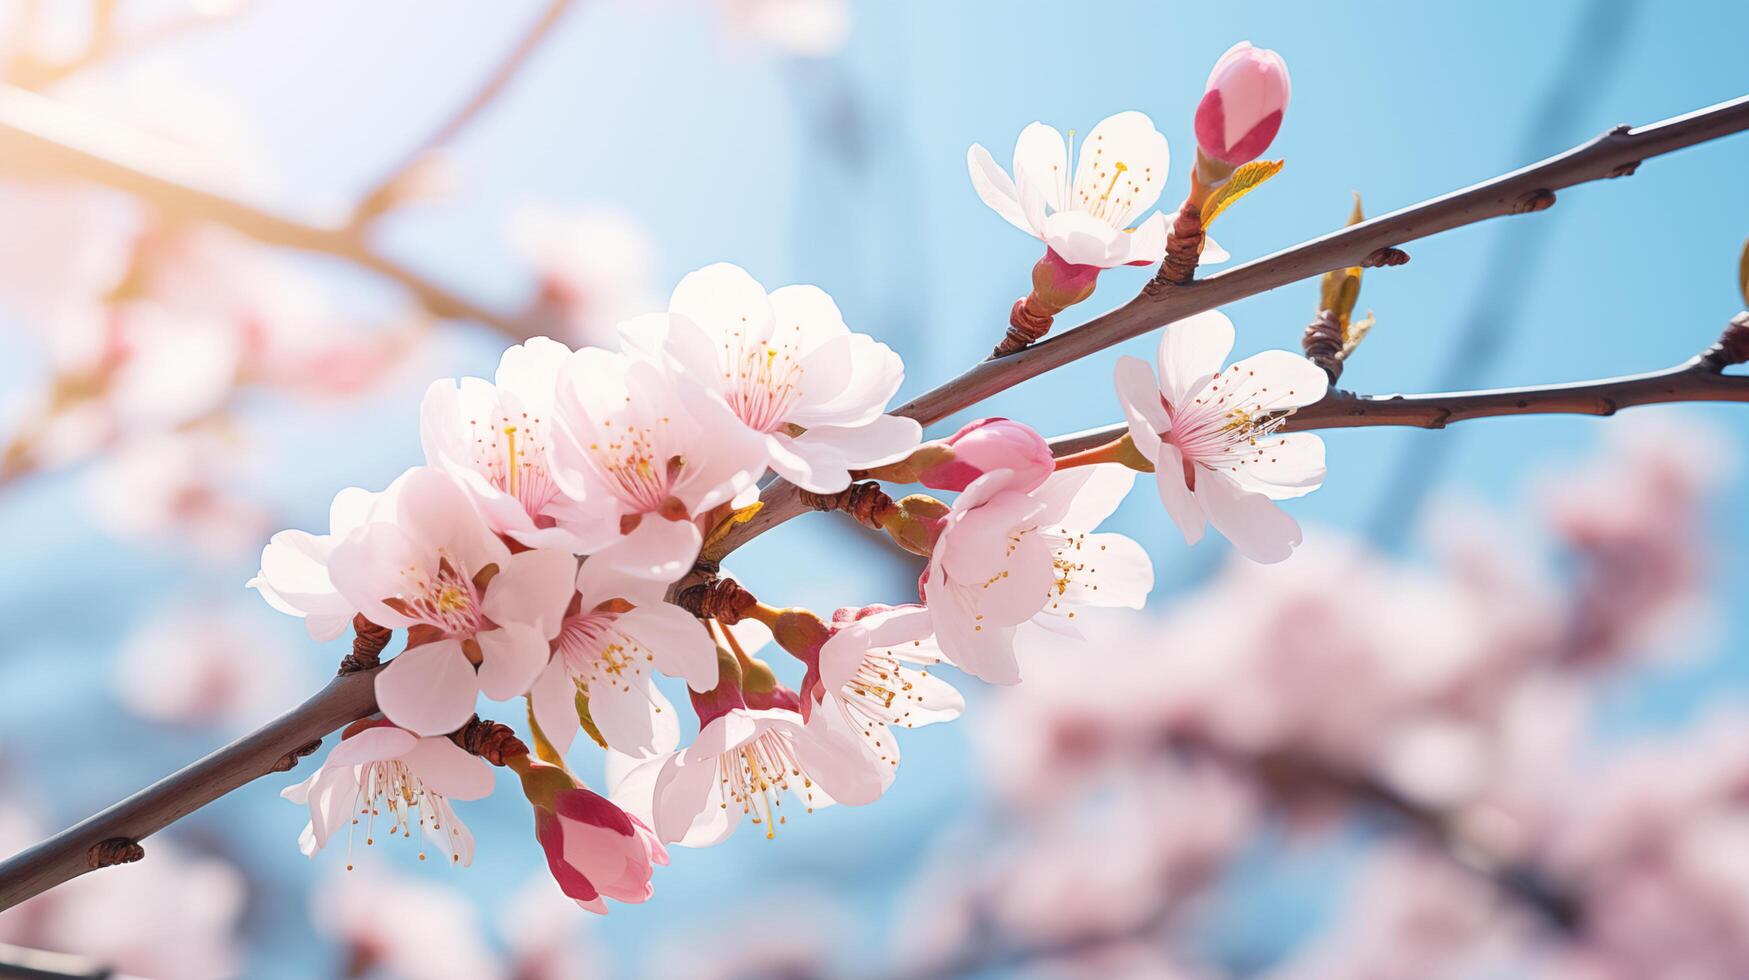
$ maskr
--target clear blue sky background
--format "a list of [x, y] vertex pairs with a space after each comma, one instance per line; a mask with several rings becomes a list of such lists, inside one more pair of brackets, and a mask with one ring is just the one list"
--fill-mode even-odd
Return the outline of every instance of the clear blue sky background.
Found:
[[[715, 260], [738, 262], [767, 284], [816, 282], [836, 296], [850, 322], [902, 350], [913, 395], [977, 360], [998, 335], [1039, 248], [988, 211], [969, 189], [963, 157], [975, 140], [1006, 161], [1016, 133], [1034, 119], [1083, 130], [1120, 109], [1148, 111], [1174, 145], [1173, 196], [1193, 155], [1189, 116], [1212, 60], [1239, 38], [1279, 50], [1291, 65], [1295, 98], [1275, 149], [1287, 170], [1220, 221], [1219, 240], [1244, 260], [1338, 227], [1355, 189], [1378, 214], [1551, 154], [1620, 122], [1646, 123], [1744, 93], [1749, 5], [1616, 4], [1629, 23], [1608, 69], [1576, 72], [1567, 52], [1585, 4], [1225, 4], [882, 1], [859, 4], [851, 45], [837, 61], [799, 64], [725, 36], [708, 3], [582, 3], [501, 104], [456, 148], [463, 189], [455, 198], [394, 217], [384, 247], [484, 301], [511, 308], [529, 285], [500, 235], [503, 210], [526, 200], [617, 205], [647, 223], [658, 243], [663, 292], [685, 271]], [[1739, 138], [1648, 162], [1633, 178], [1564, 191], [1552, 212], [1479, 225], [1411, 244], [1409, 266], [1368, 275], [1361, 302], [1380, 323], [1342, 380], [1360, 391], [1423, 390], [1443, 377], [1465, 320], [1478, 306], [1505, 325], [1499, 359], [1474, 384], [1539, 383], [1654, 369], [1692, 356], [1739, 307], [1734, 263], [1749, 229], [1749, 139]], [[210, 568], [179, 554], [113, 543], [82, 520], [65, 476], [12, 489], [0, 510], [0, 536], [13, 550], [0, 568], [2, 743], [64, 821], [211, 747], [213, 732], [168, 736], [126, 718], [107, 693], [109, 659], [134, 622], [179, 596], [233, 596], [253, 566]], [[536, 11], [538, 4], [280, 2], [176, 48], [177, 65], [243, 104], [280, 171], [286, 209], [317, 210], [352, 198], [470, 88]], [[946, 725], [907, 739], [903, 778], [878, 806], [795, 820], [776, 844], [746, 832], [710, 852], [677, 851], [652, 903], [588, 924], [596, 943], [628, 966], [678, 929], [712, 922], [726, 895], [749, 905], [769, 878], [809, 883], [867, 913], [869, 952], [882, 948], [886, 908], [933, 833], [975, 807], [975, 761], [963, 734]], [[1588, 419], [1507, 419], [1437, 433], [1367, 430], [1329, 435], [1329, 482], [1294, 509], [1306, 523], [1365, 529], [1404, 453], [1419, 441], [1451, 443], [1440, 491], [1509, 502], [1543, 466], [1583, 456], [1604, 423]], [[320, 527], [331, 492], [351, 482], [378, 487], [418, 459], [415, 395], [404, 393], [321, 415], [266, 400], [250, 409], [277, 447], [261, 483], [297, 526]], [[276, 778], [186, 820], [183, 830], [237, 854], [266, 885], [250, 919], [255, 977], [304, 976], [327, 969], [331, 952], [311, 945], [304, 889], [339, 866], [338, 854], [307, 863], [293, 845], [304, 816], [276, 797]], [[906, 596], [896, 565], [812, 520], [761, 540], [734, 563], [767, 600], [821, 607]], [[1146, 337], [1010, 391], [979, 408], [1062, 432], [1115, 420], [1109, 370], [1118, 354], [1152, 355]], [[1701, 666], [1642, 673], [1613, 700], [1612, 724], [1626, 727], [1687, 716], [1701, 700], [1744, 694], [1743, 641]], [[511, 786], [467, 813], [483, 844], [472, 870], [443, 872], [485, 903], [506, 896], [539, 867], [524, 804]], [[1148, 544], [1159, 570], [1161, 604], [1224, 556], [1216, 540], [1188, 552], [1149, 493], [1134, 493], [1115, 523]], [[1232, 305], [1240, 353], [1296, 345], [1317, 291], [1305, 282]], [[1261, 919], [1217, 937], [1234, 957], [1266, 956], [1305, 904], [1291, 896], [1260, 904]], [[1741, 482], [1718, 515], [1724, 596], [1744, 592]], [[1527, 232], [1547, 236], [1512, 296], [1490, 277], [1490, 254]], [[489, 375], [501, 342], [471, 329], [452, 343], [456, 370]], [[1105, 275], [1088, 313], [1127, 299], [1148, 273], [1126, 269]], [[1741, 457], [1749, 420], [1741, 408], [1686, 409], [1717, 424]], [[1531, 119], [1553, 85], [1568, 87], [1568, 105], [1530, 134]], [[30, 374], [32, 354], [6, 339], [7, 380]], [[378, 302], [377, 287], [335, 270], [362, 303]], [[338, 653], [310, 650], [312, 685]], [[264, 613], [262, 626], [295, 638], [297, 627]], [[1749, 625], [1739, 602], [1729, 621], [1739, 637]]]

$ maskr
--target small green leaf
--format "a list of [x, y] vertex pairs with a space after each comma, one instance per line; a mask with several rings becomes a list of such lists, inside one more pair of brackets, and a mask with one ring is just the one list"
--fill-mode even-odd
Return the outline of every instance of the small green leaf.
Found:
[[592, 718], [587, 695], [579, 689], [575, 697], [575, 705], [581, 727], [603, 750], [608, 748], [607, 742]]
[[704, 538], [701, 549], [707, 549], [719, 542], [735, 527], [753, 518], [763, 508], [763, 503], [756, 501], [750, 505], [733, 511], [721, 520]]
[[1202, 208], [1202, 221], [1205, 228], [1228, 206], [1280, 172], [1285, 164], [1284, 160], [1270, 161], [1253, 161], [1236, 169], [1226, 182], [1216, 189]]
[[1739, 271], [1739, 284], [1746, 306], [1749, 306], [1749, 241], [1746, 241], [1740, 260]]

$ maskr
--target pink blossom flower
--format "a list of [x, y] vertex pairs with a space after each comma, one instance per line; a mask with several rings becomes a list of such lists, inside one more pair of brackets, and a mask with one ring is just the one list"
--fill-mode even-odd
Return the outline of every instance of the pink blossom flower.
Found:
[[578, 506], [560, 490], [552, 474], [553, 402], [559, 369], [572, 352], [563, 344], [538, 336], [504, 351], [493, 383], [466, 377], [458, 383], [440, 379], [427, 389], [421, 408], [421, 436], [427, 464], [446, 470], [469, 492], [492, 530], [529, 547], [560, 547], [575, 551], [576, 537], [562, 525], [578, 523]]
[[672, 706], [653, 683], [652, 670], [685, 678], [694, 690], [708, 690], [717, 683], [716, 647], [699, 619], [662, 599], [662, 585], [619, 573], [609, 565], [593, 560], [585, 562], [576, 579], [579, 594], [553, 643], [553, 657], [530, 690], [530, 706], [543, 733], [561, 753], [569, 747], [579, 728], [579, 699], [585, 699], [590, 717], [610, 747], [636, 755], [672, 750], [678, 741], [678, 719]]
[[762, 473], [765, 450], [760, 437], [748, 429], [722, 402], [689, 385], [674, 385], [656, 364], [613, 352], [586, 347], [572, 354], [560, 371], [553, 459], [560, 488], [581, 503], [581, 515], [570, 529], [578, 535], [580, 551], [635, 574], [661, 582], [673, 581], [690, 569], [703, 539], [695, 520], [752, 486]]
[[369, 520], [334, 548], [330, 561], [336, 590], [375, 624], [409, 630], [409, 646], [376, 677], [378, 704], [390, 720], [421, 734], [444, 734], [467, 721], [479, 693], [498, 701], [524, 695], [549, 660], [549, 641], [559, 633], [575, 579], [576, 558], [564, 550], [538, 549], [513, 553], [487, 528], [460, 485], [441, 470], [426, 467], [410, 470], [375, 501]]
[[970, 422], [944, 441], [952, 450], [952, 460], [932, 467], [920, 474], [918, 482], [933, 489], [961, 492], [981, 475], [998, 469], [1011, 471], [1015, 488], [1024, 492], [1035, 489], [1055, 471], [1055, 460], [1048, 443], [1038, 432], [1026, 424], [1003, 418], [987, 418]]
[[932, 617], [925, 607], [909, 605], [896, 607], [872, 606], [835, 612], [830, 635], [820, 647], [803, 683], [802, 713], [811, 723], [814, 713], [837, 713], [830, 726], [856, 733], [868, 753], [884, 766], [883, 777], [889, 784], [901, 757], [890, 726], [913, 728], [959, 717], [965, 702], [957, 690], [927, 669], [944, 661], [932, 637]]
[[1075, 609], [1083, 605], [1141, 607], [1153, 583], [1152, 567], [1144, 551], [1135, 542], [1119, 534], [1090, 532], [1115, 510], [1133, 483], [1132, 471], [1108, 464], [1073, 468], [1055, 474], [1037, 489], [1026, 493], [1011, 486], [1011, 471], [997, 470], [978, 478], [955, 501], [934, 548], [920, 586], [942, 653], [952, 664], [990, 683], [1011, 684], [1020, 680], [1014, 649], [1015, 629], [1026, 622], [1074, 635]]
[[336, 546], [368, 521], [380, 493], [349, 486], [337, 493], [330, 506], [329, 533], [320, 535], [294, 529], [276, 532], [263, 549], [259, 572], [248, 582], [273, 609], [304, 619], [310, 636], [321, 643], [337, 638], [345, 631], [360, 609], [340, 594], [333, 583], [329, 566]]
[[967, 153], [972, 185], [982, 200], [1008, 222], [1042, 241], [1067, 264], [1105, 269], [1121, 265], [1156, 263], [1164, 256], [1168, 232], [1167, 216], [1157, 211], [1132, 230], [1131, 223], [1157, 201], [1165, 185], [1170, 161], [1168, 142], [1144, 113], [1129, 111], [1101, 120], [1086, 137], [1078, 166], [1059, 131], [1036, 121], [1025, 128], [1016, 142], [1012, 180], [981, 145], [974, 144]]
[[582, 907], [599, 914], [607, 914], [606, 898], [626, 903], [642, 903], [654, 893], [651, 883], [653, 865], [667, 865], [669, 855], [648, 826], [605, 798], [582, 786], [570, 773], [558, 767], [532, 761], [520, 770], [526, 795], [534, 806], [536, 835], [546, 855], [549, 869], [564, 893]]
[[793, 794], [807, 812], [837, 802], [861, 806], [878, 798], [886, 785], [881, 771], [852, 736], [827, 726], [827, 712], [818, 712], [810, 723], [788, 708], [751, 709], [737, 688], [726, 691], [727, 683], [712, 695], [694, 697], [703, 726], [691, 746], [639, 760], [609, 752], [609, 780], [612, 799], [633, 813], [648, 814], [660, 840], [690, 847], [710, 846], [728, 838], [744, 816], [765, 827], [768, 840], [786, 819], [780, 810], [784, 793]]
[[1311, 433], [1276, 434], [1287, 412], [1322, 399], [1329, 383], [1323, 371], [1305, 358], [1285, 351], [1266, 351], [1222, 369], [1234, 339], [1233, 325], [1223, 314], [1212, 311], [1167, 326], [1159, 347], [1159, 382], [1146, 363], [1130, 356], [1119, 359], [1115, 382], [1136, 448], [1154, 464], [1161, 499], [1189, 543], [1195, 545], [1210, 522], [1246, 557], [1263, 563], [1284, 560], [1302, 540], [1298, 524], [1272, 502], [1308, 494], [1322, 483], [1325, 473], [1323, 441]]
[[1279, 130], [1292, 89], [1285, 62], [1275, 51], [1255, 48], [1247, 41], [1241, 41], [1228, 50], [1217, 62], [1208, 78], [1205, 93], [1195, 112], [1195, 131], [1200, 149], [1206, 155], [1234, 167], [1259, 157], [1268, 147]]
[[676, 287], [667, 314], [638, 318], [622, 328], [626, 345], [669, 367], [677, 376], [709, 390], [763, 444], [770, 468], [800, 487], [817, 492], [837, 492], [850, 484], [850, 471], [902, 460], [919, 444], [921, 428], [914, 420], [882, 414], [904, 378], [900, 356], [867, 335], [850, 331], [831, 297], [814, 285], [791, 285], [769, 293], [742, 268], [721, 262], [688, 274]]
[[359, 722], [349, 727], [315, 774], [282, 792], [283, 798], [309, 807], [310, 819], [299, 839], [300, 851], [312, 858], [342, 827], [351, 828], [364, 819], [366, 846], [375, 843], [376, 819], [387, 809], [387, 835], [410, 837], [415, 826], [455, 864], [469, 866], [474, 853], [474, 838], [455, 812], [449, 801], [481, 799], [491, 792], [495, 778], [488, 763], [456, 746], [448, 737], [421, 737], [381, 719]]

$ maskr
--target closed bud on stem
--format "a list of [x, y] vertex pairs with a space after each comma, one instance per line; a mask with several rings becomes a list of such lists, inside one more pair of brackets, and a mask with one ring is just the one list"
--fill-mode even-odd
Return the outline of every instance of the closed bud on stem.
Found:
[[1048, 248], [1045, 254], [1034, 266], [1032, 272], [1033, 292], [1015, 303], [1011, 311], [1010, 327], [992, 355], [998, 357], [1016, 352], [1039, 340], [1049, 331], [1055, 316], [1063, 310], [1088, 298], [1095, 288], [1100, 267], [1070, 263]]
[[743, 691], [743, 671], [735, 653], [719, 645], [717, 651], [719, 681], [717, 686], [706, 692], [693, 691], [689, 689], [688, 693], [701, 727], [734, 709], [747, 708], [747, 703]]
[[546, 856], [550, 871], [564, 893], [584, 908], [606, 914], [605, 898], [639, 904], [650, 897], [653, 865], [667, 864], [666, 851], [648, 827], [607, 799], [588, 789], [565, 769], [523, 756], [511, 766], [521, 778], [523, 789], [534, 810], [536, 836]]
[[1009, 470], [1014, 472], [1017, 491], [1029, 492], [1042, 484], [1053, 471], [1054, 462], [1048, 442], [1035, 430], [1023, 423], [1003, 418], [987, 418], [970, 422], [943, 442], [948, 450], [946, 459], [919, 474], [916, 482], [937, 490], [962, 491], [976, 479], [993, 470]]
[[1255, 48], [1245, 40], [1233, 46], [1218, 60], [1207, 81], [1205, 93], [1195, 112], [1195, 131], [1199, 152], [1199, 172], [1205, 157], [1212, 171], [1201, 175], [1210, 183], [1217, 183], [1226, 176], [1217, 172], [1223, 164], [1229, 174], [1232, 168], [1257, 158], [1267, 149], [1279, 130], [1292, 90], [1285, 61], [1273, 50]]
[[935, 498], [922, 494], [913, 494], [898, 501], [896, 507], [883, 521], [883, 528], [894, 541], [906, 550], [922, 557], [930, 556], [951, 508]]

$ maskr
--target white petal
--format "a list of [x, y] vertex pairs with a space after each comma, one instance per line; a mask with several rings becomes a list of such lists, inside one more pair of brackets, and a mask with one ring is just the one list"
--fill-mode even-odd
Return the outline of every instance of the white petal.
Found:
[[1196, 497], [1207, 509], [1209, 521], [1231, 542], [1239, 553], [1250, 560], [1262, 563], [1280, 562], [1288, 557], [1303, 538], [1296, 521], [1266, 496], [1246, 491], [1224, 474], [1205, 470], [1200, 472]]
[[1324, 442], [1314, 433], [1290, 433], [1282, 436], [1259, 440], [1255, 448], [1257, 454], [1228, 474], [1243, 488], [1277, 500], [1294, 498], [1305, 495], [1321, 486], [1326, 474]]
[[1081, 144], [1071, 200], [1065, 206], [1079, 210], [1096, 210], [1106, 215], [1111, 226], [1123, 228], [1157, 201], [1165, 185], [1170, 163], [1168, 141], [1154, 126], [1150, 118], [1141, 112], [1127, 111], [1110, 116], [1096, 125]]
[[1035, 121], [1024, 128], [1017, 139], [1013, 161], [1013, 170], [1018, 197], [1031, 229], [1041, 229], [1046, 210], [1054, 212], [1063, 210], [1066, 205], [1063, 196], [1068, 185], [1068, 164], [1066, 143], [1059, 130]]
[[1188, 545], [1195, 545], [1203, 535], [1207, 520], [1203, 504], [1187, 484], [1185, 462], [1176, 445], [1161, 442], [1156, 460], [1156, 482], [1163, 505], [1182, 533]]
[[1159, 345], [1158, 358], [1162, 394], [1167, 403], [1178, 409], [1220, 370], [1233, 345], [1235, 333], [1231, 320], [1218, 311], [1210, 310], [1170, 324], [1163, 331]]
[[967, 152], [968, 168], [973, 186], [980, 199], [1000, 216], [1019, 229], [1028, 233], [1033, 233], [1019, 202], [1018, 193], [1012, 180], [996, 163], [988, 151], [980, 145], [974, 143]]

